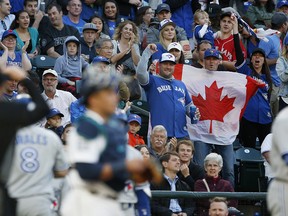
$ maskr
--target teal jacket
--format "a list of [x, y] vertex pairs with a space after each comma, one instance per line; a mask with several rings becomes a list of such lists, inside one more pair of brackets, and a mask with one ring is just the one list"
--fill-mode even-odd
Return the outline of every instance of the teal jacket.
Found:
[[[32, 43], [32, 49], [30, 53], [33, 53], [36, 49], [38, 44], [39, 38], [39, 34], [37, 29], [32, 27], [29, 27], [28, 29]], [[20, 38], [16, 30], [15, 29], [13, 30], [14, 32], [17, 36], [17, 40], [16, 51], [17, 51], [21, 50], [24, 45], [24, 43]]]

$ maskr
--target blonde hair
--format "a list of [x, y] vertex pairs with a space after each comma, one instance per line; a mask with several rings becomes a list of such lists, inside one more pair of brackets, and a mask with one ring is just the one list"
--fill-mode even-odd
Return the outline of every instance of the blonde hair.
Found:
[[167, 25], [163, 28], [160, 30], [159, 37], [159, 41], [167, 51], [168, 46], [170, 43], [167, 45], [164, 43], [165, 40], [163, 36], [163, 33], [167, 26], [173, 26], [174, 28], [174, 30], [175, 34], [173, 40], [172, 38], [172, 42], [177, 42], [176, 30], [174, 26], [169, 24]]
[[135, 23], [129, 20], [125, 20], [124, 22], [119, 23], [115, 30], [113, 37], [114, 40], [119, 41], [121, 38], [121, 32], [125, 25], [129, 24], [132, 25], [133, 32], [135, 36], [135, 38], [134, 43], [138, 43], [139, 40], [138, 31]]
[[194, 16], [194, 28], [198, 23], [199, 19], [201, 15], [204, 15], [208, 17], [209, 19], [209, 15], [206, 11], [199, 9], [195, 11]]

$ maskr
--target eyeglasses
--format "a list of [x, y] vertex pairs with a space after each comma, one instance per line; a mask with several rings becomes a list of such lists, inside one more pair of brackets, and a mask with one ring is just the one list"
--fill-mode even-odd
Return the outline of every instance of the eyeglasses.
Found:
[[6, 31], [7, 30], [7, 26], [5, 22], [2, 20], [1, 19], [1, 23], [2, 25], [4, 30]]
[[46, 78], [44, 78], [43, 81], [47, 82], [51, 81], [49, 82], [54, 82], [58, 79], [54, 78], [50, 78], [52, 79]]

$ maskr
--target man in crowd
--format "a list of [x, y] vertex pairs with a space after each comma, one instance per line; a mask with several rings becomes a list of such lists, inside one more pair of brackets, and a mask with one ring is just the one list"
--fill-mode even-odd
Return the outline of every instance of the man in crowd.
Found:
[[[181, 181], [177, 175], [180, 169], [180, 159], [178, 154], [174, 152], [168, 152], [160, 157], [160, 164], [161, 162], [164, 178], [163, 183], [159, 185], [151, 184], [151, 190], [159, 190], [180, 191], [190, 191], [189, 186], [185, 182]], [[192, 200], [187, 198], [172, 199], [166, 198], [153, 198], [151, 204], [151, 211], [152, 215], [163, 215], [180, 216], [178, 215], [185, 216], [192, 216], [194, 209], [194, 204]]]
[[[163, 4], [158, 5], [156, 11], [156, 17], [157, 17], [159, 22], [160, 22], [165, 19], [171, 19], [171, 15], [172, 17], [170, 6], [167, 4], [163, 3]], [[155, 28], [149, 28], [147, 32], [147, 43], [155, 43], [159, 41], [159, 30]], [[187, 40], [187, 36], [185, 30], [177, 25], [176, 25], [175, 29], [177, 34], [177, 41]]]
[[186, 182], [191, 189], [192, 190], [194, 190], [194, 183], [199, 179], [203, 179], [205, 174], [205, 172], [203, 168], [193, 162], [193, 158], [195, 151], [194, 145], [192, 141], [190, 140], [183, 140], [179, 141], [176, 148], [176, 151], [179, 155], [181, 164], [180, 169], [180, 170], [177, 175], [182, 181]]
[[0, 0], [0, 23], [1, 21], [0, 28], [0, 38], [2, 38], [2, 34], [5, 33], [3, 32], [9, 29], [11, 24], [14, 20], [15, 19], [15, 15], [10, 13], [12, 7], [9, 0]]
[[[71, 118], [69, 110], [70, 106], [72, 102], [76, 101], [76, 98], [69, 92], [56, 89], [56, 88], [58, 84], [58, 75], [56, 71], [51, 69], [50, 69], [43, 71], [42, 80], [42, 84], [44, 88], [42, 95], [44, 99], [47, 103], [51, 109], [54, 108], [58, 109], [64, 116], [62, 119], [62, 124], [60, 125], [64, 126], [70, 122], [70, 118]], [[42, 120], [43, 121], [39, 124], [43, 127], [46, 121]]]
[[225, 198], [217, 197], [216, 197], [212, 199], [211, 198], [209, 212], [209, 216], [228, 216], [228, 209], [227, 202]]
[[63, 16], [63, 23], [67, 25], [75, 27], [78, 31], [81, 36], [82, 36], [83, 28], [86, 22], [80, 18], [80, 15], [82, 11], [82, 4], [80, 0], [69, 0], [67, 6], [68, 15]]
[[40, 33], [46, 30], [51, 24], [49, 19], [48, 16], [46, 16], [44, 12], [39, 10], [38, 7], [38, 0], [24, 0], [24, 10], [28, 13], [30, 18], [30, 22], [29, 26], [38, 29], [38, 33], [39, 31]]
[[86, 23], [83, 28], [83, 36], [84, 37], [80, 38], [81, 48], [81, 53], [84, 58], [87, 62], [91, 63], [94, 58], [96, 55], [95, 42], [97, 30], [96, 25], [92, 23]]
[[[136, 75], [139, 82], [145, 91], [148, 99], [148, 103], [150, 107], [151, 121], [152, 128], [156, 125], [162, 125], [166, 128], [168, 139], [174, 138], [181, 139], [189, 137], [186, 126], [186, 114], [190, 115], [190, 107], [193, 103], [185, 85], [182, 81], [174, 79], [173, 75], [176, 63], [174, 55], [167, 53], [163, 53], [159, 62], [160, 71], [159, 76], [151, 75], [147, 70], [147, 63], [152, 54], [157, 51], [157, 46], [154, 44], [149, 44], [144, 51], [136, 69]], [[195, 115], [200, 115], [198, 109]], [[159, 110], [166, 110], [166, 112], [162, 112]]]
[[80, 39], [80, 35], [77, 29], [71, 26], [64, 24], [62, 18], [63, 14], [62, 10], [60, 6], [56, 4], [52, 4], [47, 8], [48, 16], [52, 25], [51, 27], [45, 29], [45, 31], [41, 33], [40, 38], [40, 40], [41, 50], [43, 54], [46, 54], [51, 57], [57, 58], [63, 55], [63, 45], [67, 37], [73, 35]]

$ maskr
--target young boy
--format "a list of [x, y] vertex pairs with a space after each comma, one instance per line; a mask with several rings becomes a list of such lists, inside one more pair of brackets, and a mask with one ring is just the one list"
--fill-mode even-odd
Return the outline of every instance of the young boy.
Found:
[[52, 109], [51, 109], [46, 117], [47, 121], [45, 125], [45, 128], [47, 128], [53, 131], [61, 138], [61, 136], [63, 132], [64, 129], [62, 125], [61, 127], [62, 116], [63, 118], [64, 116], [58, 109], [54, 108]]
[[69, 36], [65, 41], [65, 42], [63, 46], [63, 52], [64, 54], [58, 58], [57, 59], [55, 63], [54, 70], [58, 73], [59, 89], [64, 90], [71, 92], [74, 96], [78, 97], [77, 93], [76, 92], [76, 80], [80, 80], [82, 77], [82, 71], [89, 65], [81, 55], [81, 48], [79, 40], [74, 36]]
[[128, 141], [130, 146], [135, 147], [136, 145], [145, 144], [145, 143], [142, 137], [137, 134], [141, 127], [141, 123], [142, 121], [140, 116], [136, 114], [130, 114], [128, 118], [129, 129], [128, 133], [129, 137], [129, 140]]

